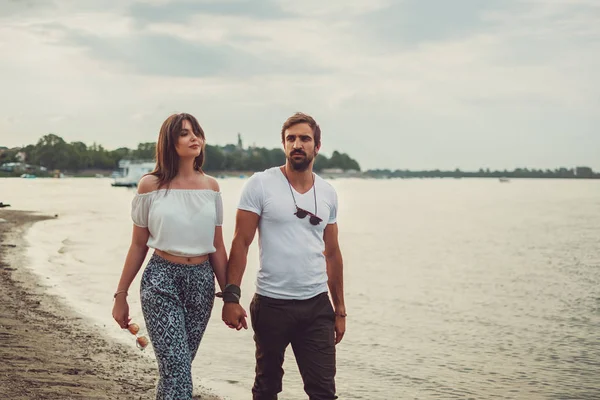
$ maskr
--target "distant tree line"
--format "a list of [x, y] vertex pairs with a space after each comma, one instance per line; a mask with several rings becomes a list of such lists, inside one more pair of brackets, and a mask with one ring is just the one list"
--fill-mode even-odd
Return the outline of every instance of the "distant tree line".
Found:
[[476, 172], [463, 171], [456, 169], [451, 171], [433, 170], [414, 171], [408, 170], [398, 170], [380, 169], [368, 170], [362, 175], [377, 178], [555, 178], [559, 178], [600, 179], [600, 173], [596, 173], [590, 167], [580, 166], [582, 167], [570, 168], [569, 169], [562, 167], [551, 170], [549, 169], [539, 169], [517, 168], [512, 171], [504, 170], [500, 171], [487, 169], [480, 169]]
[[[13, 149], [0, 150], [0, 165], [18, 161], [17, 153], [24, 152], [26, 164], [46, 167], [49, 171], [77, 172], [87, 170], [116, 170], [120, 160], [155, 160], [155, 142], [140, 143], [135, 150], [123, 147], [113, 150], [108, 150], [95, 142], [90, 146], [78, 141], [69, 143], [56, 134], [47, 134], [38, 140], [37, 144]], [[600, 174], [585, 166], [579, 166], [574, 168], [539, 169], [517, 168], [512, 171], [483, 169], [476, 171], [463, 171], [459, 169], [444, 171], [439, 169], [415, 171], [408, 170], [372, 169], [356, 175], [377, 178], [551, 178], [600, 179]], [[285, 155], [280, 148], [269, 149], [253, 147], [244, 149], [239, 140], [237, 145], [215, 146], [207, 145], [204, 169], [208, 171], [258, 171], [285, 163]], [[360, 165], [347, 154], [334, 151], [331, 157], [319, 154], [314, 167], [317, 172], [327, 169], [332, 169], [361, 171]]]
[[[128, 159], [133, 160], [155, 160], [155, 142], [140, 143], [135, 150], [123, 147], [115, 150], [107, 150], [101, 145], [95, 143], [89, 146], [82, 142], [74, 142], [68, 143], [62, 138], [55, 134], [46, 134], [34, 145], [30, 145], [17, 149], [6, 150], [0, 154], [0, 164], [17, 161], [17, 154], [21, 152], [25, 153], [27, 164], [43, 166], [49, 170], [56, 170], [74, 172], [88, 169], [105, 170], [113, 170], [117, 168], [120, 160]], [[217, 146], [207, 145], [205, 150], [206, 154], [204, 167], [205, 171], [260, 171], [273, 166], [285, 164], [285, 154], [281, 148], [269, 149], [256, 147], [244, 149], [239, 145], [230, 144], [225, 146]], [[361, 171], [358, 162], [346, 154], [334, 151], [331, 157], [319, 154], [315, 163], [315, 170], [319, 171], [328, 168]]]

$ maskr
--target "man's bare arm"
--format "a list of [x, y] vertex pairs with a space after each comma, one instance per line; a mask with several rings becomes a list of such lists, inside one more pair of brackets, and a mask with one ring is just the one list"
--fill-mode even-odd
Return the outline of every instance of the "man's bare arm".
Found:
[[325, 252], [328, 280], [328, 284], [336, 316], [335, 327], [335, 338], [336, 344], [340, 342], [345, 334], [346, 326], [346, 311], [343, 286], [343, 261], [338, 239], [338, 229], [337, 222], [333, 224], [328, 224], [324, 232]]
[[[233, 285], [237, 286], [239, 291], [246, 266], [248, 250], [253, 240], [258, 226], [259, 216], [252, 212], [238, 209], [236, 217], [236, 224], [227, 270], [227, 285]], [[239, 330], [243, 328], [247, 329], [247, 324], [246, 320], [247, 314], [239, 302], [228, 299], [228, 293], [224, 293], [224, 303], [222, 313], [222, 318], [226, 325], [233, 329]]]
[[254, 238], [260, 217], [255, 213], [243, 210], [238, 210], [236, 217], [236, 225], [233, 239], [231, 247], [227, 271], [227, 283], [241, 286], [243, 276], [247, 263], [247, 258], [248, 250]]
[[331, 294], [334, 307], [336, 312], [344, 314], [345, 312], [345, 305], [343, 289], [343, 261], [338, 239], [338, 228], [337, 223], [327, 225], [324, 232], [325, 250], [325, 254], [327, 266], [328, 284]]

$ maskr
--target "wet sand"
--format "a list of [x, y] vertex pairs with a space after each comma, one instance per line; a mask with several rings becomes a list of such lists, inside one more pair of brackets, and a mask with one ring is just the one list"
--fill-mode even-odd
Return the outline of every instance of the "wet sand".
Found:
[[[34, 223], [50, 217], [26, 212], [2, 209], [0, 213], [0, 399], [153, 399], [155, 395], [155, 384], [158, 374], [155, 362], [142, 356], [134, 346], [129, 347], [110, 341], [89, 327], [84, 320], [76, 315], [52, 296], [45, 292], [37, 277], [26, 268], [24, 232]], [[196, 387], [194, 399], [219, 400], [216, 396], [202, 393]]]

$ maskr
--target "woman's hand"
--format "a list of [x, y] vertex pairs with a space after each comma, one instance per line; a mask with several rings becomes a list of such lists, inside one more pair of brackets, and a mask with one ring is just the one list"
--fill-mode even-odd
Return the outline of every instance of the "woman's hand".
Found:
[[115, 320], [120, 326], [120, 327], [124, 329], [128, 328], [131, 319], [129, 315], [129, 306], [127, 302], [126, 297], [122, 295], [116, 297], [113, 308], [112, 315]]

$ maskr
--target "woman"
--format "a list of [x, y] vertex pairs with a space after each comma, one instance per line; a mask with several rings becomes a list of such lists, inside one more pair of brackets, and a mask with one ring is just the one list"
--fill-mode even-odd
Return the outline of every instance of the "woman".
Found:
[[142, 311], [158, 363], [160, 377], [158, 382], [156, 399], [192, 399], [192, 386], [191, 366], [211, 314], [215, 295], [215, 275], [221, 290], [225, 287], [227, 257], [222, 235], [222, 201], [217, 181], [203, 173], [205, 134], [193, 115], [183, 113], [170, 116], [162, 125], [157, 145], [155, 170], [141, 179], [138, 185], [138, 192], [132, 202], [133, 236], [118, 286], [114, 296], [113, 317], [122, 328], [127, 328], [130, 322], [127, 292], [145, 259], [149, 247], [155, 250], [142, 276], [140, 288]]

